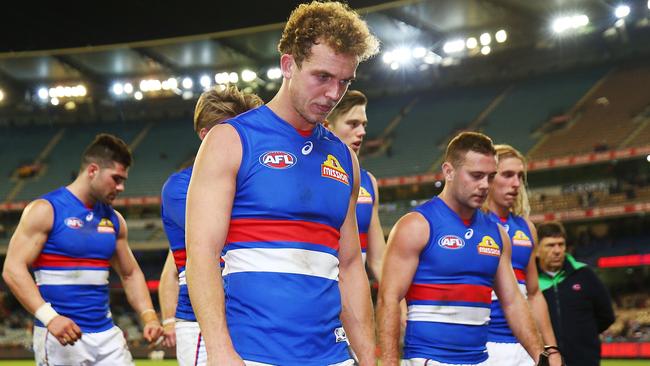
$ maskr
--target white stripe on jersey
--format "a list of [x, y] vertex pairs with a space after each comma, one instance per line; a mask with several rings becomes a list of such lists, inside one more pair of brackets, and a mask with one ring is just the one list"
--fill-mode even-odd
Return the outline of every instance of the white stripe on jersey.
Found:
[[283, 248], [253, 248], [251, 249], [239, 249], [229, 250], [223, 257], [225, 262], [225, 266], [223, 272], [224, 276], [234, 273], [243, 272], [265, 272], [288, 273], [316, 276], [338, 281], [339, 265], [338, 258], [331, 254], [323, 252], [313, 251], [303, 249]]
[[108, 269], [94, 270], [51, 270], [41, 269], [34, 271], [36, 285], [108, 285], [109, 272]]
[[[527, 298], [527, 288], [525, 284], [518, 283], [518, 287], [524, 298]], [[498, 300], [498, 298], [495, 292], [496, 291], [492, 291], [491, 296], [491, 300], [493, 301]]]
[[484, 325], [489, 322], [491, 309], [488, 307], [454, 306], [444, 305], [408, 305], [407, 319], [410, 321], [437, 322], [456, 324], [475, 325]]
[[178, 276], [179, 280], [179, 285], [185, 285], [187, 284], [186, 279], [186, 271], [184, 270], [180, 272]]

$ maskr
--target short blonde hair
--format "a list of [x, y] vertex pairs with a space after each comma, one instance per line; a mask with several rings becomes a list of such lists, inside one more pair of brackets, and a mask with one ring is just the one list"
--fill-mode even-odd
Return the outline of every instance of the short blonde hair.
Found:
[[359, 62], [364, 61], [376, 54], [379, 49], [379, 41], [370, 31], [365, 21], [354, 11], [348, 5], [337, 2], [325, 2], [313, 1], [308, 4], [302, 4], [293, 10], [286, 24], [277, 48], [281, 54], [289, 54], [294, 57], [296, 64], [300, 67], [303, 61], [309, 58], [312, 46], [321, 42], [332, 48], [337, 54], [347, 54], [356, 56]]
[[516, 149], [510, 145], [504, 144], [499, 144], [494, 146], [496, 153], [498, 163], [507, 158], [516, 158], [520, 160], [524, 166], [524, 175], [522, 184], [520, 185], [518, 194], [514, 206], [512, 207], [512, 211], [515, 215], [527, 217], [530, 213], [530, 205], [527, 190], [527, 168], [526, 166], [527, 162], [525, 157]]
[[196, 104], [194, 116], [194, 129], [198, 134], [202, 128], [210, 128], [217, 124], [221, 123], [240, 114], [263, 105], [263, 101], [255, 94], [246, 94], [238, 90], [236, 86], [231, 85], [227, 87], [217, 86], [201, 94]]

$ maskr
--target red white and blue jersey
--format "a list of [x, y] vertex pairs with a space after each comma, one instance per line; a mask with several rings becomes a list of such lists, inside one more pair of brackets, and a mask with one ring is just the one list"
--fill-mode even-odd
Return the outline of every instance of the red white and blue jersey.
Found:
[[321, 125], [317, 125], [310, 133], [301, 133], [263, 105], [226, 122], [235, 128], [241, 140], [243, 155], [238, 173], [230, 226], [222, 255], [225, 263], [223, 272], [227, 323], [235, 349], [246, 360], [279, 365], [323, 365], [337, 363], [349, 359], [345, 334], [340, 321], [341, 301], [338, 280], [338, 256], [340, 229], [346, 217], [353, 186], [353, 165], [349, 150], [339, 139]]
[[[521, 217], [510, 213], [507, 218], [502, 218], [490, 211], [489, 216], [492, 221], [503, 226], [510, 238], [512, 250], [512, 264], [519, 288], [523, 295], [527, 296], [526, 279], [526, 272], [533, 249], [532, 235], [526, 221]], [[492, 307], [488, 341], [492, 342], [507, 343], [518, 343], [517, 339], [512, 332], [508, 324], [496, 294], [492, 293]]]
[[480, 211], [476, 211], [470, 222], [466, 223], [438, 196], [414, 209], [429, 221], [430, 237], [419, 258], [419, 263], [406, 296], [408, 311], [405, 335], [404, 359], [423, 358], [450, 364], [479, 364], [488, 358], [486, 346], [493, 283], [501, 253], [501, 239], [498, 226]]
[[[40, 254], [32, 265], [36, 283], [42, 296], [58, 313], [71, 319], [86, 333], [102, 332], [114, 326], [109, 307], [109, 261], [115, 253], [117, 237], [120, 229], [118, 217], [110, 205], [98, 202], [91, 208], [87, 207], [66, 188], [62, 187], [41, 197], [51, 204], [54, 214], [52, 228]], [[40, 321], [35, 320], [35, 325], [44, 326]]]
[[356, 214], [363, 260], [365, 264], [368, 244], [368, 232], [371, 220], [375, 198], [375, 191], [369, 173], [364, 169], [360, 169], [360, 185], [356, 209]]
[[190, 300], [185, 276], [186, 256], [185, 233], [185, 215], [187, 194], [192, 172], [192, 166], [171, 175], [165, 183], [162, 190], [161, 197], [161, 216], [163, 224], [175, 262], [178, 273], [179, 283], [179, 288], [178, 303], [175, 316], [177, 318], [189, 321], [196, 321], [196, 317], [193, 310]]

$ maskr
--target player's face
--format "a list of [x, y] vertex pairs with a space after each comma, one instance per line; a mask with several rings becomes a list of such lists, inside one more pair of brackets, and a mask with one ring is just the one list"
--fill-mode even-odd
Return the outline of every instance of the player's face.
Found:
[[126, 168], [120, 163], [114, 162], [112, 166], [102, 168], [97, 166], [91, 174], [91, 193], [96, 200], [104, 203], [111, 204], [120, 193], [124, 191], [125, 187], [125, 182], [128, 177], [128, 168]]
[[480, 208], [486, 200], [489, 191], [489, 187], [495, 176], [497, 171], [496, 156], [482, 154], [472, 151], [466, 153], [464, 162], [460, 167], [455, 168], [453, 184], [456, 200], [461, 204], [469, 208], [476, 209]]
[[554, 271], [560, 270], [564, 262], [566, 254], [566, 240], [562, 237], [545, 237], [540, 242], [538, 251], [538, 255], [542, 268]]
[[354, 151], [358, 154], [359, 151], [364, 138], [366, 134], [367, 118], [365, 105], [356, 105], [347, 112], [339, 116], [336, 121], [332, 121], [330, 125], [332, 132]]
[[500, 207], [511, 208], [513, 207], [516, 201], [520, 188], [524, 183], [524, 164], [519, 158], [513, 157], [508, 157], [510, 158], [501, 159], [498, 164], [498, 171], [490, 187], [490, 199]]
[[303, 61], [300, 69], [294, 62], [291, 68], [289, 83], [289, 90], [292, 106], [298, 114], [308, 123], [315, 125], [323, 122], [327, 116], [340, 100], [347, 90], [350, 83], [354, 78], [358, 63], [356, 56], [336, 53], [328, 46], [323, 44], [312, 45], [310, 56]]

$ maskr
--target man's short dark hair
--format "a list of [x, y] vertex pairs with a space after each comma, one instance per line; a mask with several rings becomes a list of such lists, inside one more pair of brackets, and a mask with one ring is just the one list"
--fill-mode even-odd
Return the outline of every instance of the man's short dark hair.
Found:
[[490, 138], [484, 134], [476, 132], [463, 132], [454, 137], [449, 143], [445, 155], [445, 161], [449, 162], [456, 168], [460, 167], [464, 163], [466, 154], [470, 151], [486, 155], [496, 155], [496, 151]]
[[541, 242], [541, 240], [547, 237], [553, 237], [558, 238], [560, 237], [566, 239], [566, 232], [563, 226], [560, 222], [553, 221], [542, 223], [537, 225], [538, 240]]
[[81, 160], [81, 169], [92, 163], [98, 164], [102, 168], [110, 167], [115, 163], [120, 163], [127, 169], [132, 163], [132, 154], [127, 144], [122, 139], [110, 134], [103, 133], [97, 135], [93, 141], [87, 146], [82, 155]]

